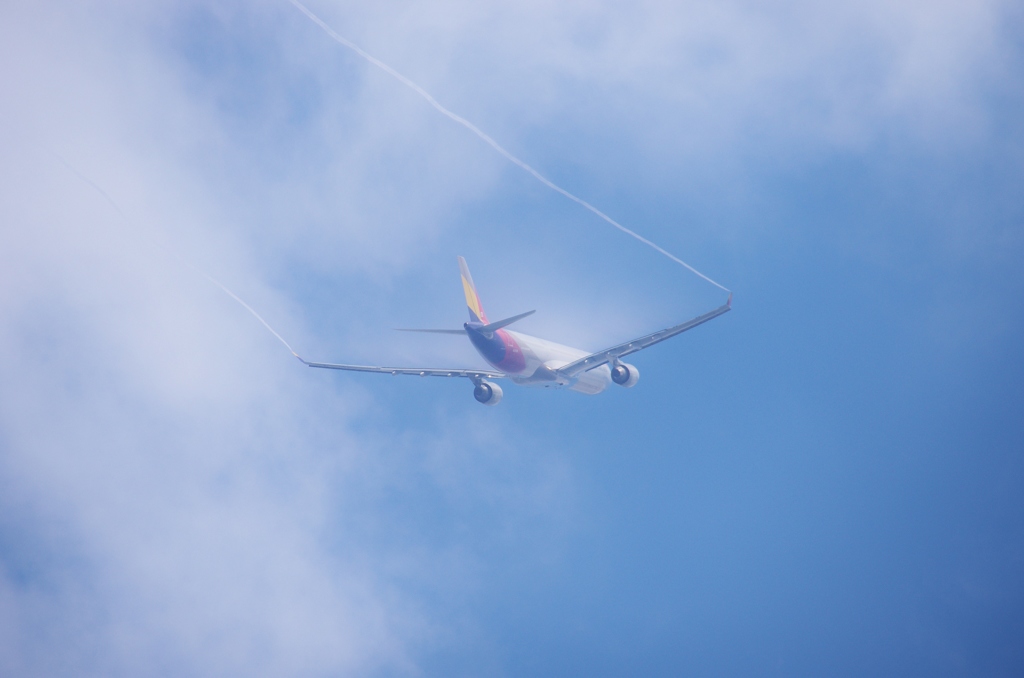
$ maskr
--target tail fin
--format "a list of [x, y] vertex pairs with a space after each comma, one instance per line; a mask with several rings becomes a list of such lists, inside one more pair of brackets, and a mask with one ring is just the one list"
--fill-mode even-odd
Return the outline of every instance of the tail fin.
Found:
[[463, 257], [459, 256], [458, 258], [462, 281], [464, 291], [471, 321], [487, 324], [488, 320], [481, 304], [466, 262]]

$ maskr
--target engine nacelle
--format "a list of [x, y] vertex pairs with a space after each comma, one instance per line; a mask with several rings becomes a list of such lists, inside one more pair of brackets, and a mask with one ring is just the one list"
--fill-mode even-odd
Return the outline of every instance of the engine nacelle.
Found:
[[489, 406], [497, 405], [501, 401], [503, 396], [503, 392], [500, 386], [492, 382], [486, 381], [482, 381], [475, 386], [473, 394], [475, 399], [482, 404]]
[[619, 363], [611, 368], [611, 377], [613, 382], [626, 388], [630, 388], [636, 385], [639, 379], [639, 372], [636, 367], [625, 363]]

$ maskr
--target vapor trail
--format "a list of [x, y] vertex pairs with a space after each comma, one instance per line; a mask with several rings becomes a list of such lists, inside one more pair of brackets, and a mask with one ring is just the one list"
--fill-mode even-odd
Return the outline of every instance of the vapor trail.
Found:
[[305, 363], [305, 362], [294, 350], [288, 343], [263, 317], [244, 301], [228, 288], [216, 279], [193, 266], [189, 265], [189, 267], [196, 271], [209, 281], [217, 286], [247, 310], [271, 333], [291, 352], [293, 356]]
[[545, 177], [532, 167], [509, 152], [488, 135], [470, 122], [441, 105], [433, 96], [409, 79], [337, 33], [328, 25], [297, 0], [288, 1], [326, 32], [333, 40], [350, 49], [364, 59], [387, 73], [417, 93], [439, 112], [470, 131], [508, 160], [528, 173], [546, 186], [585, 208], [616, 228], [674, 261], [706, 281], [727, 292], [729, 290], [661, 247], [619, 223], [589, 203], [562, 188]]
[[[189, 262], [160, 243], [150, 238], [146, 238], [154, 245], [174, 258], [181, 264], [194, 271], [219, 288], [243, 307], [250, 313], [300, 361], [305, 362], [294, 350], [286, 340], [256, 311], [221, 282], [201, 269]], [[131, 221], [115, 200], [100, 186], [55, 151], [48, 149], [64, 166], [102, 195], [120, 216], [127, 226], [136, 232]]]

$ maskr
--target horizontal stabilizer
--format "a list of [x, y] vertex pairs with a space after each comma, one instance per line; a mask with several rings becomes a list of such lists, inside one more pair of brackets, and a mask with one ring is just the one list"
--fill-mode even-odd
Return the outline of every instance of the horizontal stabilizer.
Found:
[[484, 333], [492, 333], [524, 318], [536, 312], [535, 309], [503, 320], [502, 320], [491, 323], [478, 328], [478, 331]]
[[444, 334], [465, 335], [465, 329], [426, 329], [404, 328], [395, 328], [395, 331], [411, 332]]

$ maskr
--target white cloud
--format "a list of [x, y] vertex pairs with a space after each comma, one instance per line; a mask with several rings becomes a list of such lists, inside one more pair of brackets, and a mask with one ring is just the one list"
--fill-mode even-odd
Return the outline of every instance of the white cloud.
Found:
[[[411, 482], [416, 501], [458, 500], [448, 515], [533, 515], [548, 498], [542, 487], [569, 483], [562, 469], [540, 465], [504, 442], [494, 419], [478, 436], [453, 442], [450, 423], [424, 426], [409, 445], [405, 433], [353, 433], [352, 422], [386, 416], [386, 409], [357, 387], [309, 376], [234, 303], [179, 262], [176, 253], [224, 276], [296, 340], [310, 346], [293, 303], [264, 283], [257, 259], [287, 269], [289, 262], [265, 244], [289, 241], [284, 233], [251, 232], [249, 218], [267, 206], [263, 199], [283, 185], [254, 171], [244, 175], [261, 183], [242, 197], [239, 180], [218, 176], [235, 162], [212, 157], [241, 151], [231, 133], [231, 116], [191, 94], [162, 51], [142, 39], [154, 19], [97, 6], [5, 9], [2, 85], [12, 104], [3, 110], [0, 264], [0, 495], [0, 672], [15, 675], [137, 675], [149, 673], [303, 675], [414, 671], [416, 653], [449, 622], [427, 616], [404, 582], [424, 576], [416, 590], [465, 585], [437, 581], [443, 569], [473, 568], [473, 544], [442, 544], [411, 534], [401, 544], [366, 526], [404, 531], [414, 519], [381, 499], [398, 483]], [[129, 223], [50, 151], [56, 151], [115, 198], [129, 217]], [[319, 244], [337, 237], [370, 254], [379, 247], [356, 224], [348, 233], [324, 233]], [[470, 451], [506, 450], [497, 473], [479, 467]], [[408, 446], [399, 475], [381, 453]], [[461, 475], [486, 482], [487, 492], [450, 482]], [[369, 193], [361, 203], [368, 212], [382, 211], [383, 197]], [[417, 234], [399, 222], [396, 234], [378, 233], [387, 241]], [[345, 171], [361, 178], [359, 152], [348, 158]], [[364, 263], [353, 255], [342, 264], [359, 271]]]
[[[780, 135], [789, 143], [842, 143], [891, 131], [925, 133], [929, 143], [962, 119], [978, 112], [987, 77], [998, 72], [1008, 38], [1001, 23], [1011, 6], [1002, 2], [871, 2], [842, 5], [795, 1], [772, 4], [737, 2], [544, 3], [486, 4], [453, 1], [437, 3], [399, 3], [384, 11], [354, 11], [347, 2], [313, 4], [344, 34], [423, 85], [475, 121], [486, 115], [514, 134], [525, 122], [549, 127], [555, 114], [566, 124], [606, 124], [608, 115], [620, 120], [616, 130], [678, 151], [680, 142], [722, 152], [722, 143], [749, 128]], [[629, 123], [648, 122], [644, 130]]]

